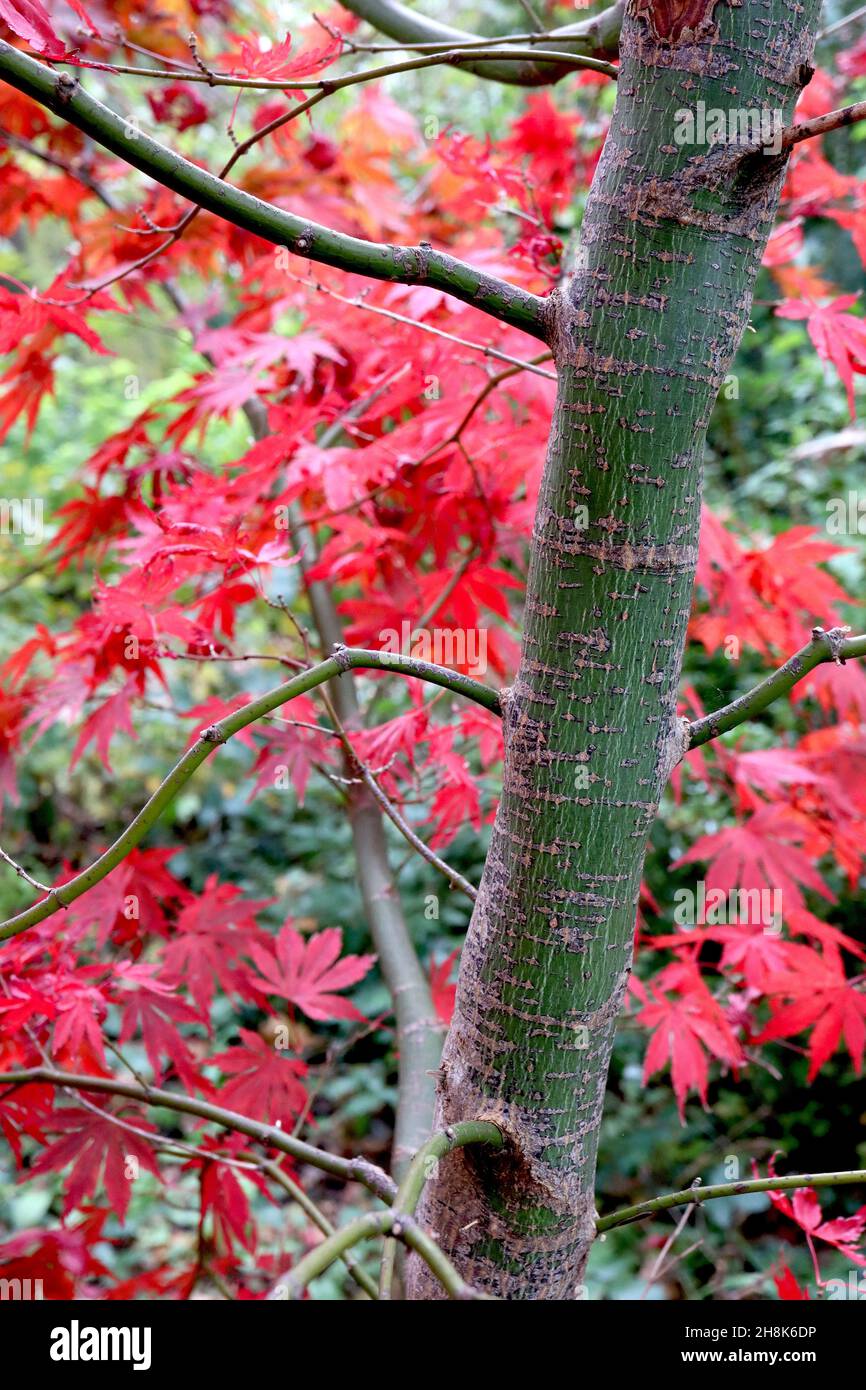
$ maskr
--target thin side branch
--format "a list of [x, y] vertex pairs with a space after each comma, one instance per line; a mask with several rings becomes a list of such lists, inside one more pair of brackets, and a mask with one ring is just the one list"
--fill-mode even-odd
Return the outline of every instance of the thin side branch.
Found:
[[[264, 1159], [255, 1165], [270, 1177], [275, 1183], [283, 1188], [290, 1197], [301, 1209], [315, 1226], [327, 1237], [333, 1236], [336, 1228], [300, 1186], [272, 1160]], [[349, 1250], [343, 1253], [342, 1259], [350, 1275], [371, 1299], [378, 1300], [378, 1290], [375, 1282], [358, 1264]]]
[[225, 1129], [243, 1134], [257, 1142], [287, 1154], [300, 1162], [307, 1163], [344, 1181], [360, 1183], [386, 1204], [391, 1204], [396, 1197], [397, 1187], [384, 1171], [365, 1159], [346, 1159], [329, 1153], [286, 1133], [279, 1127], [268, 1125], [204, 1100], [177, 1092], [103, 1076], [73, 1074], [47, 1065], [0, 1073], [0, 1086], [16, 1088], [27, 1084], [42, 1084], [88, 1092], [124, 1096], [151, 1107], [162, 1108], [199, 1117]]
[[113, 844], [92, 864], [72, 879], [50, 891], [46, 898], [0, 925], [0, 940], [14, 936], [54, 914], [59, 908], [67, 906], [103, 879], [136, 847], [197, 769], [218, 747], [241, 730], [293, 698], [353, 669], [375, 669], [392, 671], [419, 678], [472, 699], [492, 712], [501, 713], [500, 701], [496, 692], [469, 677], [423, 661], [393, 653], [341, 647], [330, 657], [296, 676], [206, 729], [176, 764], [134, 819]]
[[864, 100], [811, 119], [788, 128], [782, 133], [782, 150], [788, 150], [801, 142], [856, 123], [866, 119], [866, 100]]
[[[500, 1150], [505, 1142], [501, 1131], [494, 1123], [483, 1121], [462, 1121], [433, 1136], [417, 1151], [401, 1182], [392, 1209], [395, 1216], [413, 1216], [426, 1183], [434, 1175], [438, 1161], [458, 1148], [473, 1144], [485, 1145]], [[396, 1249], [396, 1232], [392, 1231], [392, 1238], [385, 1242], [379, 1281], [379, 1299], [390, 1300], [394, 1273]]]
[[353, 1246], [366, 1239], [389, 1233], [417, 1252], [453, 1300], [488, 1300], [489, 1296], [482, 1294], [467, 1284], [431, 1237], [410, 1217], [399, 1217], [390, 1211], [366, 1214], [341, 1228], [304, 1257], [270, 1294], [271, 1299], [299, 1300], [310, 1282], [321, 1274], [338, 1258], [343, 1258]]
[[84, 91], [68, 73], [57, 74], [7, 43], [0, 41], [0, 77], [137, 169], [196, 205], [305, 259], [320, 262], [379, 280], [437, 288], [541, 339], [547, 338], [545, 299], [483, 273], [461, 261], [424, 243], [416, 247], [401, 247], [364, 241], [308, 221], [243, 192], [152, 139]]
[[696, 1185], [624, 1208], [596, 1222], [596, 1232], [600, 1234], [619, 1226], [645, 1219], [668, 1209], [689, 1204], [699, 1204], [712, 1199], [773, 1191], [866, 1184], [866, 1169], [815, 1174], [805, 1174], [740, 1181], [705, 1186]]
[[722, 708], [691, 723], [688, 730], [688, 748], [700, 746], [747, 721], [753, 719], [777, 699], [786, 694], [806, 675], [817, 666], [830, 660], [843, 665], [846, 660], [866, 656], [866, 636], [847, 637], [848, 628], [836, 628], [826, 631], [817, 626], [813, 631], [811, 641], [753, 689]]
[[[406, 45], [447, 44], [461, 45], [484, 42], [483, 37], [423, 16], [395, 0], [346, 0], [345, 8], [366, 21], [381, 33]], [[542, 36], [546, 49], [605, 58], [617, 58], [620, 32], [626, 0], [619, 1], [594, 17], [552, 31]], [[549, 85], [558, 81], [570, 71], [566, 64], [553, 61], [540, 61], [533, 55], [532, 59], [510, 58], [476, 65], [461, 62], [461, 68], [484, 78], [512, 85], [529, 86]]]
[[[616, 79], [618, 71], [610, 62], [584, 54], [559, 54], [542, 49], [524, 48], [510, 40], [506, 46], [495, 39], [480, 43], [454, 44], [411, 58], [369, 69], [350, 72], [335, 77], [286, 80], [253, 78], [211, 71], [187, 71], [183, 81], [241, 90], [258, 90], [282, 92], [299, 91], [320, 91], [327, 95], [344, 88], [407, 72], [444, 64], [463, 67], [470, 63], [482, 66], [492, 62], [527, 60], [533, 62], [554, 61], [571, 70], [590, 69]], [[88, 62], [86, 68], [115, 74], [143, 77], [149, 80], [178, 81], [177, 71], [135, 66]], [[70, 60], [53, 60], [52, 65], [82, 66]]]

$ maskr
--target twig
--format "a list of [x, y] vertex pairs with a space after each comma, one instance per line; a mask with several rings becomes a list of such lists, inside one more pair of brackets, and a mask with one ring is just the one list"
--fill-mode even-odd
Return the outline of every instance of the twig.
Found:
[[493, 712], [502, 712], [497, 692], [469, 677], [426, 662], [392, 653], [342, 647], [332, 656], [303, 672], [207, 728], [176, 764], [134, 819], [111, 846], [85, 870], [56, 888], [48, 890], [48, 897], [0, 925], [0, 940], [11, 937], [49, 917], [61, 907], [65, 907], [107, 876], [141, 840], [201, 764], [220, 746], [241, 730], [293, 698], [353, 669], [375, 669], [401, 672], [467, 696]]
[[866, 1169], [813, 1174], [806, 1174], [739, 1181], [698, 1187], [694, 1186], [626, 1207], [608, 1216], [597, 1219], [596, 1232], [600, 1235], [614, 1228], [648, 1218], [661, 1211], [691, 1203], [700, 1204], [708, 1200], [770, 1191], [866, 1184]]
[[811, 119], [788, 128], [782, 132], [782, 150], [788, 150], [798, 143], [856, 123], [866, 119], [866, 100], [864, 100]]
[[33, 887], [42, 892], [48, 893], [50, 888], [33, 877], [19, 864], [12, 858], [0, 847], [0, 859], [13, 869], [17, 875]]
[[[460, 1147], [479, 1143], [500, 1150], [505, 1142], [501, 1132], [495, 1124], [483, 1121], [467, 1121], [457, 1123], [428, 1140], [415, 1155], [400, 1185], [392, 1208], [393, 1212], [401, 1217], [414, 1214], [426, 1183], [434, 1174], [438, 1161]], [[385, 1301], [391, 1298], [396, 1252], [396, 1231], [392, 1231], [392, 1238], [385, 1241], [379, 1283], [379, 1298]]]
[[782, 695], [786, 694], [807, 674], [817, 666], [830, 660], [843, 665], [846, 660], [866, 656], [866, 636], [847, 638], [848, 627], [839, 627], [826, 631], [817, 626], [812, 632], [811, 641], [753, 689], [722, 708], [689, 724], [688, 729], [688, 748], [700, 746], [756, 716]]

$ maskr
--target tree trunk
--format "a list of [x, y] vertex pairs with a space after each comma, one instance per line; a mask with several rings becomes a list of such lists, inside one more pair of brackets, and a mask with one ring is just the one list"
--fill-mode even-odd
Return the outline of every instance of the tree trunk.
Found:
[[[461, 965], [457, 1003], [439, 1075], [438, 1126], [469, 1118], [492, 1118], [510, 1141], [501, 1156], [463, 1148], [442, 1161], [419, 1214], [469, 1282], [498, 1297], [520, 1300], [578, 1298], [594, 1231], [594, 1181], [598, 1133], [614, 1032], [630, 970], [636, 905], [647, 838], [666, 780], [684, 750], [676, 700], [698, 545], [703, 440], [709, 417], [748, 320], [753, 287], [783, 181], [785, 158], [747, 145], [682, 143], [682, 110], [723, 111], [732, 137], [731, 113], [780, 113], [786, 124], [809, 76], [818, 12], [817, 0], [750, 0], [734, 6], [686, 0], [630, 0], [621, 41], [622, 61], [614, 119], [591, 191], [570, 279], [549, 303], [560, 384], [533, 537], [521, 666], [505, 704], [505, 786]], [[443, 1293], [413, 1256], [408, 1296], [428, 1300]]]

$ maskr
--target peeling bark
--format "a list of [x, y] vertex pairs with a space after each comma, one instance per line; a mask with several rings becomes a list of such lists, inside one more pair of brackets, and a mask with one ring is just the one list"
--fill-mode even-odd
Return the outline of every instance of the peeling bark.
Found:
[[[508, 1137], [504, 1153], [462, 1150], [448, 1157], [427, 1189], [420, 1216], [471, 1284], [504, 1299], [578, 1298], [594, 1230], [594, 1183], [598, 1132], [615, 1029], [630, 971], [636, 905], [647, 838], [665, 782], [685, 748], [676, 702], [698, 545], [703, 440], [711, 411], [748, 321], [753, 284], [776, 209], [786, 159], [732, 144], [699, 149], [675, 143], [676, 113], [702, 100], [708, 108], [780, 110], [787, 122], [808, 75], [818, 16], [817, 0], [748, 0], [742, 5], [697, 0], [633, 0], [623, 28], [616, 112], [592, 189], [568, 281], [550, 302], [550, 333], [561, 374], [533, 537], [521, 666], [504, 705], [506, 751], [503, 794], [461, 965], [457, 1004], [439, 1075], [437, 1127], [472, 1118], [494, 1120]], [[408, 1296], [432, 1300], [442, 1293], [412, 1257]]]

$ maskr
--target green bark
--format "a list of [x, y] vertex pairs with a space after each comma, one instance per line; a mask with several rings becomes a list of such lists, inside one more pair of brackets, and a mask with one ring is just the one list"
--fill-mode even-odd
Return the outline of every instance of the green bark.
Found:
[[[702, 447], [709, 416], [748, 320], [753, 284], [777, 204], [786, 159], [749, 148], [677, 144], [677, 113], [685, 108], [781, 110], [786, 123], [809, 74], [818, 0], [748, 0], [741, 6], [685, 4], [676, 12], [661, 0], [632, 0], [623, 27], [616, 112], [592, 189], [568, 282], [551, 305], [550, 328], [560, 373], [560, 385], [533, 537], [521, 666], [505, 705], [506, 751], [503, 795], [462, 961], [457, 1004], [440, 1071], [437, 1129], [467, 1118], [493, 1120], [507, 1137], [504, 1151], [460, 1150], [427, 1188], [419, 1213], [473, 1287], [511, 1300], [578, 1298], [595, 1229], [594, 1184], [598, 1131], [615, 1028], [630, 970], [636, 906], [647, 837], [664, 786], [685, 745], [675, 707], [698, 545]], [[410, 1297], [437, 1298], [434, 1283], [410, 1260]]]

